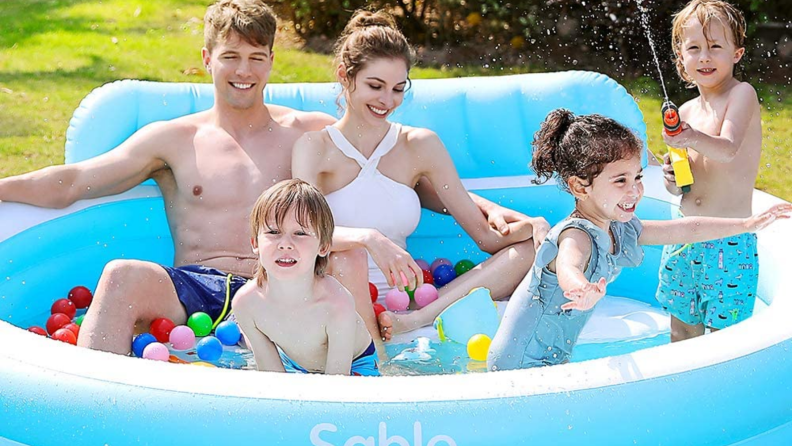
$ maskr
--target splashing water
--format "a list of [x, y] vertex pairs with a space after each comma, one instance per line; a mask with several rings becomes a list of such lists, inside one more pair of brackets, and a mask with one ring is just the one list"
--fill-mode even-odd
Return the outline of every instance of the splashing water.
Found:
[[640, 21], [645, 31], [654, 59], [660, 78], [664, 96], [664, 101], [668, 102], [668, 96], [665, 85], [658, 57], [656, 52], [649, 22], [648, 9], [643, 4], [643, 0], [636, 0], [640, 14]]

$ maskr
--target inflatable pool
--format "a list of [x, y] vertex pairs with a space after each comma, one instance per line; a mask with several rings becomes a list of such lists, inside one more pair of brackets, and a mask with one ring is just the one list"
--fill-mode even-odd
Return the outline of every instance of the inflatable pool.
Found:
[[[79, 202], [64, 210], [49, 210], [11, 203], [0, 203], [0, 435], [0, 445], [153, 445], [168, 444], [215, 445], [257, 441], [265, 445], [382, 446], [639, 444], [772, 445], [792, 443], [792, 293], [786, 258], [792, 250], [790, 222], [782, 222], [759, 234], [761, 298], [755, 317], [732, 328], [693, 340], [552, 367], [528, 370], [443, 376], [389, 376], [378, 378], [292, 375], [181, 366], [90, 351], [47, 339], [17, 328], [43, 322], [53, 301], [77, 284], [93, 288], [106, 261], [119, 258], [172, 262], [173, 250], [160, 195], [154, 184], [144, 184], [117, 196]], [[434, 129], [445, 142], [467, 187], [496, 202], [557, 222], [572, 209], [572, 200], [553, 185], [531, 186], [529, 167], [531, 137], [548, 111], [564, 106], [578, 113], [599, 113], [613, 117], [645, 137], [643, 118], [632, 97], [613, 80], [592, 72], [570, 72], [499, 77], [416, 81], [393, 120]], [[212, 104], [212, 86], [121, 81], [99, 88], [85, 99], [73, 117], [67, 136], [66, 162], [76, 162], [112, 149], [144, 124], [206, 109]], [[604, 302], [598, 329], [608, 330], [619, 319], [626, 328], [626, 342], [661, 333], [665, 327], [637, 314], [659, 314], [653, 303], [660, 249], [650, 247], [642, 267], [625, 271], [609, 289], [611, 305]], [[419, 228], [407, 243], [414, 257], [485, 258], [451, 219], [425, 211]], [[268, 85], [266, 101], [334, 114], [336, 90], [332, 84]], [[637, 210], [640, 218], [668, 218], [672, 205], [661, 184], [660, 170], [645, 158], [647, 194]], [[762, 210], [779, 199], [756, 191], [754, 207]]]

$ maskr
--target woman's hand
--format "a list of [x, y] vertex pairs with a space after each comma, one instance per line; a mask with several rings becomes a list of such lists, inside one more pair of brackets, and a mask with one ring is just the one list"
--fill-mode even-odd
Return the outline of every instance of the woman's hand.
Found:
[[397, 287], [400, 291], [404, 291], [405, 287], [412, 290], [423, 284], [423, 273], [410, 254], [377, 231], [372, 231], [370, 235], [366, 238], [365, 246], [374, 261], [384, 274], [389, 286], [393, 287]]
[[564, 292], [564, 297], [571, 301], [561, 306], [561, 310], [570, 310], [574, 309], [582, 311], [588, 310], [594, 307], [599, 300], [606, 294], [606, 281], [604, 277], [595, 283], [586, 282], [581, 287]]

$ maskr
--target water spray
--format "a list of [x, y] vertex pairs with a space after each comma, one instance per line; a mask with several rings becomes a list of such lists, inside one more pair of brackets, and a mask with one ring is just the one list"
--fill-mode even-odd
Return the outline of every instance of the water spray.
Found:
[[[668, 149], [672, 166], [673, 166], [677, 186], [681, 189], [684, 194], [691, 190], [690, 186], [694, 183], [686, 148], [676, 148], [668, 146]], [[682, 132], [681, 120], [678, 109], [675, 104], [666, 98], [662, 106], [663, 123], [666, 133], [670, 136], [675, 136]]]

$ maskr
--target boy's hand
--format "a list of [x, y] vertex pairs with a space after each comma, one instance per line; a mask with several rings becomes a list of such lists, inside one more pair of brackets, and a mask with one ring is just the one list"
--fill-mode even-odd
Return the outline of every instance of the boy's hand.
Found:
[[582, 311], [588, 310], [594, 307], [599, 300], [605, 295], [606, 289], [606, 281], [604, 277], [596, 283], [585, 283], [582, 287], [564, 292], [564, 297], [571, 301], [561, 306], [561, 310], [569, 310], [574, 309]]
[[749, 232], [756, 232], [768, 226], [778, 219], [789, 219], [792, 212], [792, 204], [786, 203], [775, 205], [769, 209], [761, 213], [752, 216], [746, 219], [746, 227]]
[[681, 195], [681, 189], [677, 187], [676, 182], [674, 169], [670, 159], [670, 154], [666, 153], [663, 157], [663, 164], [662, 168], [663, 172], [663, 176], [667, 190], [673, 194], [677, 195]]
[[695, 148], [698, 141], [698, 131], [694, 129], [688, 124], [682, 121], [681, 126], [682, 130], [679, 134], [672, 136], [668, 135], [664, 128], [662, 133], [664, 141], [668, 146], [676, 148]]

